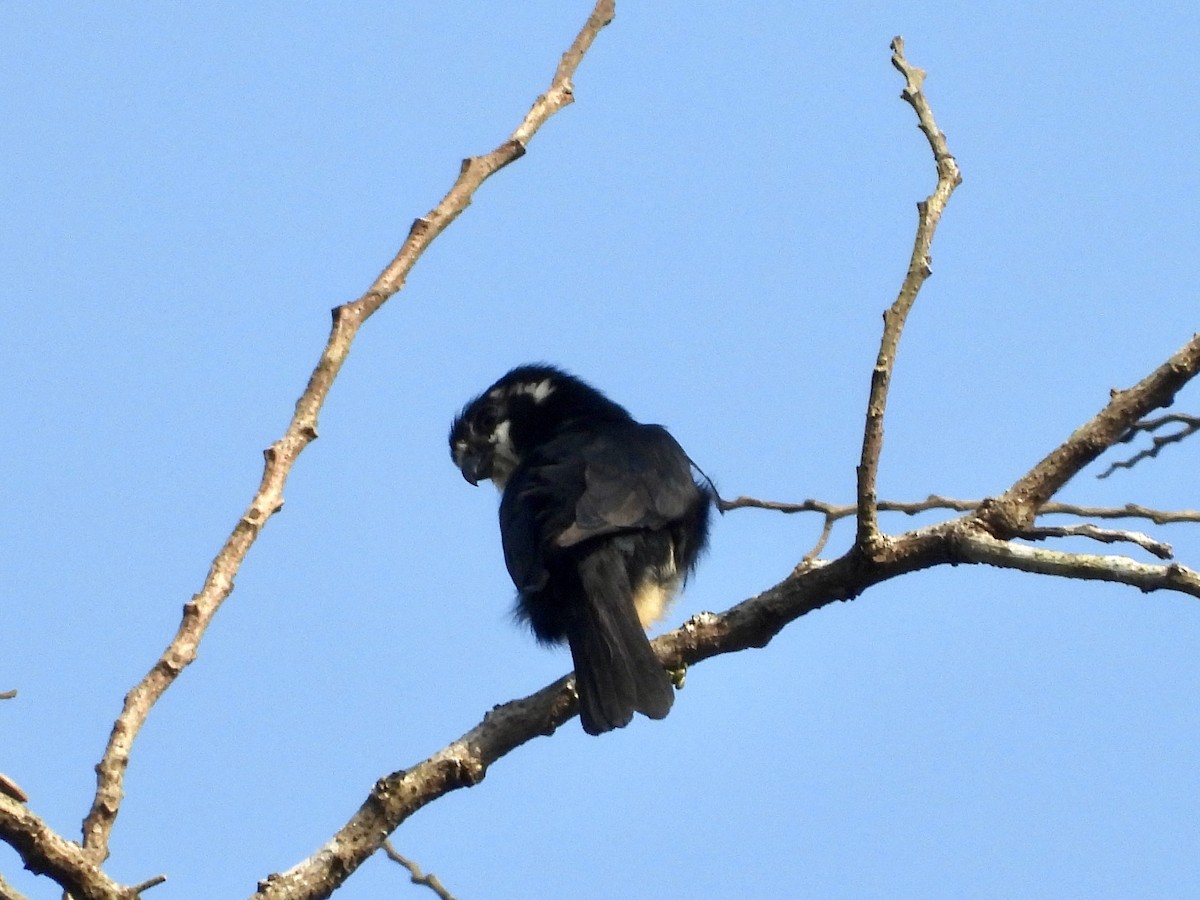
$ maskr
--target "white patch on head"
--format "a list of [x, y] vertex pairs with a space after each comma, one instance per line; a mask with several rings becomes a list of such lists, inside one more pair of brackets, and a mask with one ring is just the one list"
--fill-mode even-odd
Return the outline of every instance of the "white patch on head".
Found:
[[469, 446], [468, 442], [464, 439], [460, 439], [455, 442], [454, 447], [454, 459], [457, 464], [461, 464], [461, 461]]
[[508, 479], [519, 463], [517, 455], [511, 441], [511, 420], [505, 419], [496, 426], [489, 438], [493, 453], [493, 462], [491, 479], [498, 488], [503, 489]]
[[554, 392], [555, 388], [550, 379], [545, 379], [537, 383], [523, 383], [515, 386], [512, 390], [512, 394], [516, 396], [524, 394], [531, 396], [535, 403], [541, 403]]

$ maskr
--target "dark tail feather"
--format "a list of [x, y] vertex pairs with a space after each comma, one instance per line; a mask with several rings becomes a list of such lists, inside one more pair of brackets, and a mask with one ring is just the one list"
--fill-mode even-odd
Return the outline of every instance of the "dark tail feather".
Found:
[[611, 550], [600, 549], [581, 562], [580, 572], [584, 593], [583, 614], [569, 632], [568, 637], [575, 668], [582, 726], [587, 733], [596, 735], [629, 724], [635, 711], [655, 719], [665, 718], [673, 704], [674, 694], [670, 679], [652, 649], [638, 619], [623, 559]]

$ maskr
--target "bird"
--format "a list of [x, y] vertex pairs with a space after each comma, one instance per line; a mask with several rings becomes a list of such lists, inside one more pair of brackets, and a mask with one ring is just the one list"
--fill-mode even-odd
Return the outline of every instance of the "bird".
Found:
[[677, 442], [662, 425], [638, 423], [627, 410], [584, 381], [553, 365], [529, 364], [513, 368], [465, 406], [452, 422], [449, 438], [451, 457], [469, 484], [490, 479], [500, 491], [499, 520], [503, 556], [517, 593], [515, 614], [542, 644], [567, 644], [572, 655], [582, 729], [595, 736], [628, 725], [636, 712], [656, 720], [666, 717], [674, 702], [673, 682], [653, 651], [645, 630], [661, 617], [707, 547], [714, 489]]

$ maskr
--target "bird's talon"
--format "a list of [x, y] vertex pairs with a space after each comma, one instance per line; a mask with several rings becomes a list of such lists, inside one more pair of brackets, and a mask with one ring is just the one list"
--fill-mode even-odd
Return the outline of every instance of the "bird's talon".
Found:
[[683, 665], [676, 668], [668, 668], [667, 671], [669, 677], [676, 690], [682, 690], [685, 684], [687, 672], [687, 666]]

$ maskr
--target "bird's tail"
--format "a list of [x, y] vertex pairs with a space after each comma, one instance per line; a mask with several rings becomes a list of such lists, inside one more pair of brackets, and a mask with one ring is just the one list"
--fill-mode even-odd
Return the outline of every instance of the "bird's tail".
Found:
[[635, 711], [655, 719], [666, 717], [673, 703], [674, 695], [670, 679], [654, 653], [642, 628], [634, 605], [632, 588], [623, 556], [613, 549], [602, 547], [582, 559], [579, 570], [584, 594], [583, 615], [568, 629], [568, 639], [574, 663], [582, 726], [587, 733], [595, 735], [629, 724]]

